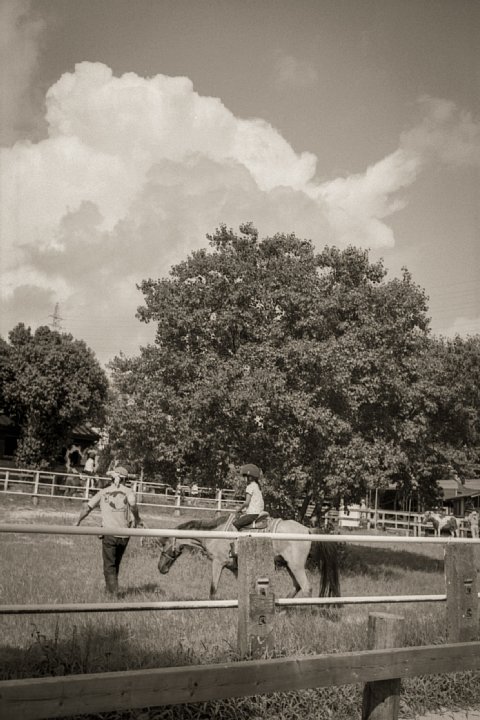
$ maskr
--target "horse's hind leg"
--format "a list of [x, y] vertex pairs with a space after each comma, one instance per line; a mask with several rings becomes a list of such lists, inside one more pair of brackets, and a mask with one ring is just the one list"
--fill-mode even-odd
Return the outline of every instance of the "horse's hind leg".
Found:
[[210, 588], [210, 600], [215, 598], [221, 575], [223, 568], [223, 564], [217, 561], [213, 560], [212, 563], [212, 572]]
[[300, 569], [297, 569], [295, 573], [292, 570], [288, 564], [287, 566], [287, 570], [291, 578], [294, 585], [294, 589], [289, 595], [289, 597], [294, 597], [298, 596], [303, 597], [310, 597], [312, 593], [312, 588], [307, 576], [304, 568]]

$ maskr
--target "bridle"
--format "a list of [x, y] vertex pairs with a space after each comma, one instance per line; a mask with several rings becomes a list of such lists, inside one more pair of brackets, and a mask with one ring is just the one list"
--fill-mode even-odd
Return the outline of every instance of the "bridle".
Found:
[[177, 539], [173, 537], [173, 541], [168, 550], [162, 548], [160, 552], [160, 556], [166, 556], [171, 562], [175, 561], [182, 552], [183, 549], [180, 545], [177, 549]]

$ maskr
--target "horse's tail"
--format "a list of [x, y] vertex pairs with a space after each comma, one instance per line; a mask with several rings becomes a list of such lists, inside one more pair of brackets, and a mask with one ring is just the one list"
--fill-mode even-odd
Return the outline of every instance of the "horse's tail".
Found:
[[[313, 554], [316, 560], [320, 575], [320, 579], [319, 597], [340, 597], [340, 586], [338, 561], [339, 549], [338, 543], [328, 542], [314, 542]], [[309, 533], [315, 534], [313, 528]]]

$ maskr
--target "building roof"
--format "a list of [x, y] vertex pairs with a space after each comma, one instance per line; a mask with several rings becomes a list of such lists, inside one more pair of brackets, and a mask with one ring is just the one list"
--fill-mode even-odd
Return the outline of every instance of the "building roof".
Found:
[[444, 498], [443, 500], [444, 504], [452, 504], [456, 501], [463, 498], [471, 498], [480, 495], [480, 478], [472, 478], [464, 480], [463, 483], [455, 483], [455, 487], [444, 484], [456, 481], [443, 481], [439, 482], [440, 487], [442, 487]]
[[100, 438], [100, 433], [95, 430], [87, 425], [77, 425], [72, 431], [72, 435], [73, 439], [81, 439], [95, 441]]
[[[94, 442], [100, 439], [101, 434], [86, 424], [82, 424], [73, 428], [71, 435], [74, 441], [82, 440]], [[13, 420], [6, 415], [0, 412], [0, 430], [8, 431], [12, 431], [14, 434], [19, 432], [18, 428], [15, 424]]]
[[9, 427], [14, 427], [14, 422], [7, 416], [2, 413], [0, 415], [0, 427], [6, 428]]
[[448, 505], [453, 505], [457, 502], [462, 500], [471, 499], [475, 497], [480, 497], [480, 489], [476, 489], [466, 493], [459, 494], [455, 496], [450, 497], [443, 500], [443, 504]]

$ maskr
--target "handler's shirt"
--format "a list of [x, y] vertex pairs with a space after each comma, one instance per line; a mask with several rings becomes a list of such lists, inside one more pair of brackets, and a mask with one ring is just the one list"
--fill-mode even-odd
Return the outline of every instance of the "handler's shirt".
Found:
[[248, 514], [258, 514], [264, 511], [264, 502], [262, 494], [258, 485], [256, 482], [253, 481], [247, 485], [246, 490], [246, 494], [251, 495], [250, 501], [248, 506], [245, 512]]
[[[135, 494], [129, 489], [121, 484], [117, 487], [113, 484], [96, 493], [87, 503], [91, 510], [100, 505], [102, 520], [102, 525], [105, 527], [118, 528], [123, 529], [129, 527], [131, 516], [130, 507], [136, 506], [136, 501]], [[127, 537], [120, 534], [116, 537]]]

